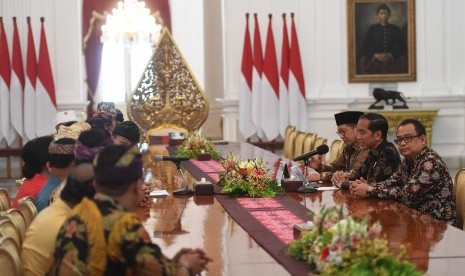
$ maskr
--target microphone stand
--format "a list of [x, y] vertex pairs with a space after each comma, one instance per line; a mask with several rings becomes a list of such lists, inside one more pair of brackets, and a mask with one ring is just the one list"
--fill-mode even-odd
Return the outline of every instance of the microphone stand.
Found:
[[302, 193], [315, 193], [319, 191], [315, 188], [310, 186], [307, 180], [307, 168], [309, 163], [309, 159], [307, 158], [308, 159], [304, 159], [304, 176], [303, 185], [297, 189], [297, 192]]
[[174, 162], [176, 165], [177, 169], [181, 176], [185, 184], [185, 188], [181, 189], [180, 189], [173, 191], [173, 195], [192, 195], [193, 193], [194, 192], [190, 189], [189, 189], [187, 181], [182, 171], [181, 166], [181, 162]]

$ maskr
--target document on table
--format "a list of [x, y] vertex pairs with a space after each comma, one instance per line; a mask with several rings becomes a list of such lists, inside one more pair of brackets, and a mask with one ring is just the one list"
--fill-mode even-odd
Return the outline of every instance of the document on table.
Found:
[[165, 190], [156, 190], [151, 192], [150, 193], [150, 197], [158, 198], [162, 197], [166, 197], [169, 196], [168, 192]]
[[340, 189], [335, 186], [330, 186], [328, 187], [322, 187], [316, 188], [320, 191], [328, 191], [336, 190]]

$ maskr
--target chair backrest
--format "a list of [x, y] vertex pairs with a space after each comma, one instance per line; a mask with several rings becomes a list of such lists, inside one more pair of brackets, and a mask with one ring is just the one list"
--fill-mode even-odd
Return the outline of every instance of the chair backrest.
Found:
[[21, 199], [20, 200], [18, 204], [18, 210], [20, 211], [24, 218], [27, 228], [30, 225], [37, 214], [37, 210], [34, 204], [34, 198], [30, 197], [25, 197]]
[[8, 192], [4, 189], [0, 188], [0, 211], [6, 211], [11, 208], [11, 203]]
[[27, 229], [26, 222], [22, 214], [19, 210], [15, 209], [11, 209], [7, 211], [7, 216], [13, 223], [20, 237], [20, 244], [19, 248], [21, 248], [22, 241], [23, 241], [25, 236], [26, 230]]
[[292, 158], [293, 158], [302, 154], [303, 152], [304, 141], [306, 136], [306, 133], [301, 131], [297, 131], [296, 137], [295, 139], [294, 150]]
[[455, 177], [455, 195], [456, 203], [457, 217], [461, 226], [462, 226], [462, 230], [465, 230], [465, 169], [460, 169], [457, 173]]
[[315, 148], [314, 146], [317, 138], [317, 134], [315, 133], [307, 133], [307, 134], [304, 141], [303, 152], [304, 153], [311, 151]]
[[19, 248], [21, 244], [21, 240], [17, 230], [11, 219], [6, 216], [2, 216], [1, 218], [0, 216], [0, 236], [12, 238], [15, 242], [18, 248]]
[[[318, 147], [324, 144], [327, 144], [327, 140], [326, 138], [318, 137], [316, 138], [318, 139], [316, 139], [314, 148], [316, 149]], [[324, 154], [322, 155], [321, 156], [322, 160], [324, 161], [326, 157], [326, 155]]]
[[284, 156], [289, 159], [291, 159], [294, 155], [294, 151], [295, 139], [297, 134], [297, 130], [292, 130], [294, 131], [291, 131], [287, 140], [289, 141], [287, 142], [289, 143], [285, 144], [284, 152]]
[[290, 158], [287, 156], [289, 153], [289, 149], [290, 145], [293, 141], [290, 140], [290, 136], [293, 131], [295, 131], [296, 127], [291, 125], [290, 125], [286, 128], [285, 133], [283, 149], [283, 153], [286, 158]]
[[9, 237], [0, 237], [0, 266], [2, 275], [16, 276], [23, 275], [24, 273], [20, 256], [18, 247], [13, 239]]
[[174, 125], [168, 124], [164, 124], [164, 125], [154, 128], [148, 130], [147, 135], [148, 141], [150, 145], [159, 144], [168, 144], [169, 140], [164, 141], [160, 141], [158, 137], [166, 137], [168, 138], [170, 132], [183, 132], [187, 138], [188, 132], [188, 130], [184, 128]]
[[335, 139], [332, 143], [330, 147], [330, 152], [329, 161], [330, 163], [334, 161], [336, 158], [342, 151], [344, 145], [343, 141], [339, 139]]

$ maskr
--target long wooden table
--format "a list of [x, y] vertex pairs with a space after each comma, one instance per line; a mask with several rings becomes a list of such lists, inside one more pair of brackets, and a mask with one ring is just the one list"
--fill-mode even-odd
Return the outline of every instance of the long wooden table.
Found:
[[[279, 264], [244, 231], [227, 213], [213, 196], [169, 197], [162, 199], [155, 199], [149, 208], [140, 208], [139, 215], [145, 219], [144, 225], [149, 231], [153, 241], [159, 245], [166, 256], [173, 256], [181, 247], [203, 247], [214, 260], [208, 267], [207, 275], [290, 275], [287, 271]], [[465, 233], [457, 228], [447, 225], [392, 200], [356, 199], [347, 191], [338, 190], [334, 191], [323, 191], [313, 194], [301, 194], [291, 193], [287, 195], [313, 212], [317, 212], [323, 205], [330, 206], [342, 205], [347, 214], [357, 217], [368, 217], [370, 221], [380, 221], [391, 248], [396, 251], [402, 243], [405, 247], [410, 260], [416, 264], [418, 268], [430, 275], [463, 275], [465, 270]], [[175, 166], [168, 161], [156, 162], [151, 161], [150, 155], [146, 155], [145, 164], [153, 170], [157, 178], [161, 180], [157, 184], [161, 188], [166, 188], [169, 192], [183, 186]], [[274, 163], [282, 157], [246, 143], [234, 144], [216, 146], [223, 156], [232, 151], [245, 159], [250, 158], [261, 157], [267, 161], [272, 169]], [[150, 148], [151, 154], [166, 154], [166, 148]], [[190, 186], [195, 180], [191, 175], [187, 175]]]

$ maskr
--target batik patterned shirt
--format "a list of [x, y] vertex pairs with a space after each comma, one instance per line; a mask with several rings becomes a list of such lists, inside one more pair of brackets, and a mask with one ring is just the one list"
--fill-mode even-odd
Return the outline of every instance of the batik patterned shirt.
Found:
[[71, 215], [65, 222], [58, 233], [54, 258], [54, 263], [50, 272], [50, 275], [182, 275], [184, 270], [178, 270], [174, 262], [164, 256], [158, 246], [152, 243], [148, 234], [141, 224], [138, 218], [133, 214], [126, 212], [123, 207], [111, 198], [102, 194], [96, 194], [94, 200], [85, 199], [73, 209]]
[[393, 173], [397, 171], [401, 162], [400, 156], [396, 148], [391, 142], [383, 141], [376, 149], [370, 150], [366, 159], [364, 163], [361, 167], [358, 174], [370, 183], [368, 184], [383, 181], [389, 178]]
[[337, 171], [343, 171], [346, 173], [349, 180], [353, 180], [359, 178], [359, 170], [365, 161], [368, 155], [369, 150], [360, 149], [358, 146], [350, 146], [344, 145], [342, 152], [338, 155], [334, 161], [328, 164], [322, 164], [321, 173], [322, 171], [322, 180], [327, 181], [331, 180], [333, 173]]
[[425, 146], [420, 153], [411, 160], [404, 160], [400, 168], [387, 180], [375, 184], [367, 191], [367, 197], [376, 198], [393, 198], [403, 203], [407, 206], [423, 213], [429, 214], [435, 218], [455, 225], [456, 221], [456, 205], [453, 190], [453, 183], [446, 165], [440, 156], [434, 151]]

